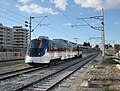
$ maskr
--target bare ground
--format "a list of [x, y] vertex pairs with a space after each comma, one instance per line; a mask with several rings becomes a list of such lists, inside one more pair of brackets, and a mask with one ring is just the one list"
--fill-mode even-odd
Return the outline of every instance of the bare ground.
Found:
[[69, 91], [120, 91], [120, 70], [117, 68], [115, 63], [110, 60], [112, 59], [108, 59], [104, 62], [102, 62], [102, 57], [100, 54], [87, 68], [85, 72], [81, 75], [74, 81], [72, 86], [69, 89]]

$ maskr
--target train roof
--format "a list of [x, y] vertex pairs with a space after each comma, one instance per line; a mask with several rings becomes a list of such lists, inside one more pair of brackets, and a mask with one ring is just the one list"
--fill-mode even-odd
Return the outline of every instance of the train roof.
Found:
[[68, 42], [68, 40], [60, 39], [52, 39], [59, 42], [69, 43]]
[[39, 36], [39, 38], [33, 39], [31, 40], [48, 40], [54, 43], [65, 45], [70, 46], [77, 46], [78, 44], [64, 39], [55, 39], [51, 40], [46, 36]]
[[50, 40], [49, 38], [49, 41], [51, 41], [55, 43], [64, 45], [71, 46], [76, 46], [76, 45], [69, 43], [69, 41], [62, 39], [56, 39]]

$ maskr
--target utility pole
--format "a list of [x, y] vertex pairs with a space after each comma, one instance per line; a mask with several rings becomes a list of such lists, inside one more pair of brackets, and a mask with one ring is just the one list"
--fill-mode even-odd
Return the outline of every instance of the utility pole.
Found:
[[105, 40], [104, 27], [104, 9], [102, 7], [102, 17], [103, 15], [102, 19], [102, 23], [101, 21], [102, 27], [102, 51], [103, 61], [105, 61]]
[[29, 29], [30, 27], [29, 32], [29, 43], [31, 40], [31, 34], [32, 28], [31, 24], [32, 22], [31, 21], [32, 17], [30, 15], [30, 18]]
[[29, 25], [29, 43], [31, 41], [31, 37], [32, 27], [32, 19], [33, 19], [35, 18], [30, 16], [30, 21], [28, 22], [29, 21], [25, 21], [25, 26], [28, 27]]
[[[102, 51], [103, 61], [105, 61], [105, 40], [104, 27], [104, 9], [102, 7], [102, 15], [100, 16], [87, 17], [83, 18], [76, 18], [79, 20], [80, 19], [84, 21], [87, 25], [74, 25], [71, 27], [78, 26], [90, 26], [92, 29], [101, 31], [102, 41]], [[102, 20], [101, 25], [102, 23], [102, 27], [95, 27], [88, 23], [85, 19], [95, 19]]]
[[[27, 28], [29, 25], [29, 43], [31, 40], [31, 31], [32, 33], [35, 29], [36, 27], [37, 29], [38, 24], [39, 26], [40, 24], [47, 16], [34, 17], [30, 16], [30, 21], [29, 22], [25, 21], [26, 24], [25, 25]], [[37, 18], [41, 18], [39, 17], [44, 17], [42, 19], [37, 25], [34, 29], [32, 29], [32, 19]], [[45, 24], [44, 23], [44, 25], [45, 25]]]

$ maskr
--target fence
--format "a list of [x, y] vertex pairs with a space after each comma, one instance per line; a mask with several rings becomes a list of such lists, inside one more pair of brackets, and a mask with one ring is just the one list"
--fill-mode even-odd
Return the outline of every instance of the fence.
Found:
[[24, 53], [22, 52], [0, 52], [0, 62], [2, 60], [6, 60], [19, 59], [24, 59], [26, 54], [24, 51]]

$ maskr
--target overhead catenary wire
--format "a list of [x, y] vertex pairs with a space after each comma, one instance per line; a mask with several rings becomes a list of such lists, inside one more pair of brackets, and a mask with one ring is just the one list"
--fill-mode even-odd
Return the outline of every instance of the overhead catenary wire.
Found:
[[0, 17], [4, 17], [2, 18], [15, 22], [19, 24], [23, 25], [25, 24], [21, 24], [23, 23], [17, 21], [4, 16], [1, 16], [0, 14]]
[[8, 15], [12, 17], [21, 21], [23, 22], [25, 21], [21, 19], [8, 13], [7, 13], [0, 11], [2, 13], [6, 15]]
[[[89, 26], [94, 29], [95, 29], [92, 25], [88, 23], [85, 19], [91, 19], [89, 18], [93, 19], [91, 18], [95, 19], [100, 19], [101, 21], [100, 17], [102, 16], [94, 16], [92, 17], [87, 17], [81, 18], [77, 18], [78, 20], [81, 19], [83, 21]], [[91, 1], [93, 5], [95, 9], [96, 7], [96, 6], [93, 1], [94, 0], [91, 0]], [[99, 13], [97, 14], [99, 15]], [[98, 17], [99, 17], [100, 18], [98, 18]]]
[[68, 20], [73, 24], [75, 23], [68, 17], [68, 16], [63, 13], [60, 9], [56, 8], [52, 2], [49, 1], [51, 0], [46, 0], [56, 9]]
[[[56, 8], [52, 2], [49, 1], [51, 0], [47, 0], [50, 4], [52, 6], [57, 10], [69, 21], [70, 21], [70, 23], [75, 25], [75, 24], [68, 16], [63, 13], [60, 9]], [[81, 29], [77, 27], [76, 27], [76, 29]]]
[[[65, 15], [67, 19], [72, 23], [73, 23], [75, 22], [71, 21], [72, 20], [67, 16], [60, 10], [63, 14], [64, 15]], [[27, 19], [29, 18], [27, 17], [26, 17]], [[79, 28], [78, 28], [76, 29], [81, 29]], [[67, 18], [67, 17], [68, 17], [69, 18]], [[35, 21], [35, 20], [34, 19], [34, 21]], [[37, 22], [38, 22], [38, 21], [37, 20]], [[70, 20], [69, 20], [69, 19], [70, 19]]]
[[[82, 28], [76, 26], [79, 26], [89, 26], [85, 24], [81, 25], [79, 24], [75, 24], [75, 25], [71, 25], [72, 28], [75, 26], [76, 29], [80, 30], [85, 34], [87, 35], [85, 36], [89, 36], [87, 34]], [[69, 7], [67, 7], [68, 11], [72, 14], [73, 17], [75, 17], [75, 21], [77, 16], [73, 13], [70, 12], [72, 12], [70, 8], [69, 10]]]
[[33, 28], [31, 32], [33, 32], [40, 24], [46, 17], [43, 17], [41, 21], [34, 27], [34, 30]]
[[[93, 4], [94, 8], [98, 8], [95, 6], [97, 6], [95, 2], [92, 1], [94, 0], [91, 0], [92, 4]], [[99, 14], [98, 10], [96, 10], [98, 15], [99, 15]]]
[[73, 40], [73, 38], [71, 38], [71, 36], [67, 34], [64, 33], [64, 32], [57, 30], [54, 28], [50, 26], [46, 26], [47, 28], [53, 31], [54, 29], [55, 32], [59, 32], [58, 31], [64, 36], [69, 38]]
[[[61, 10], [55, 7], [53, 3], [52, 3], [48, 0], [47, 0], [53, 7], [57, 9], [60, 13], [64, 15], [64, 17], [66, 17], [71, 23], [75, 23], [74, 22], [70, 20], [72, 19], [68, 19], [70, 18], [64, 14]], [[37, 27], [39, 25], [38, 23]], [[79, 29], [78, 27], [77, 29]]]
[[[29, 19], [30, 18], [26, 16], [18, 13], [15, 13], [25, 18]], [[18, 5], [22, 5], [24, 4], [18, 3], [19, 2], [17, 0], [13, 0], [17, 3], [19, 4]], [[14, 11], [7, 9], [8, 10], [14, 13]], [[37, 23], [40, 21], [33, 20]]]
[[[63, 36], [67, 37], [71, 38], [71, 36], [67, 34], [66, 34], [63, 32], [59, 30], [57, 29], [59, 28], [55, 28], [54, 26], [54, 28], [50, 26], [44, 26], [53, 31], [54, 29], [56, 33], [57, 31], [59, 34], [59, 32], [63, 34], [61, 35], [65, 35]], [[61, 25], [56, 22], [53, 22], [57, 25]], [[67, 30], [65, 29], [62, 27], [64, 31]], [[53, 21], [53, 20], [52, 19], [52, 21]], [[60, 28], [61, 28], [61, 27], [60, 26]]]
[[8, 11], [18, 15], [23, 17], [24, 18], [29, 18], [27, 17], [26, 16], [19, 13], [13, 11], [4, 7], [2, 7], [0, 6], [1, 9], [4, 9]]
[[86, 24], [92, 28], [93, 28], [93, 26], [87, 22], [87, 21], [82, 18], [80, 19], [83, 20]]

